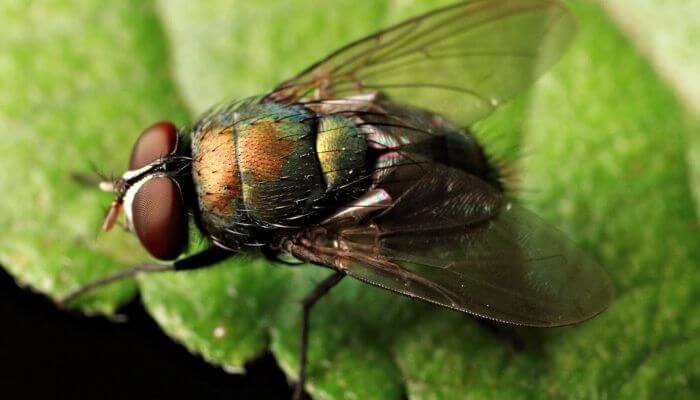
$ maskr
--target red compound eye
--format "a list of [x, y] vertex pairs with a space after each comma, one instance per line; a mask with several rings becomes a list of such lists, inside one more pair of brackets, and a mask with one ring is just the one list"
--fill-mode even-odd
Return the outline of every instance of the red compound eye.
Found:
[[169, 177], [156, 177], [148, 180], [137, 191], [132, 206], [132, 222], [137, 236], [142, 244], [153, 257], [163, 260], [170, 260], [174, 259], [183, 252], [187, 244], [188, 234], [188, 221], [183, 199], [178, 185]]
[[137, 140], [133, 147], [129, 165], [129, 170], [135, 170], [143, 167], [162, 157], [171, 154], [176, 150], [177, 144], [177, 129], [171, 122], [160, 122], [151, 126], [144, 131]]

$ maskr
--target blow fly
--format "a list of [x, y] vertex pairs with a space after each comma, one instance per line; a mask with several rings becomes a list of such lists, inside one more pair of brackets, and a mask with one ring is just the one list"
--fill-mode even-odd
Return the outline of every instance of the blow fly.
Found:
[[[499, 322], [539, 327], [560, 326], [584, 321], [603, 311], [612, 299], [612, 284], [597, 263], [576, 248], [562, 233], [514, 202], [505, 191], [501, 170], [486, 154], [469, 127], [492, 112], [500, 104], [529, 85], [557, 60], [573, 37], [575, 21], [569, 10], [556, 0], [471, 0], [429, 12], [361, 39], [339, 49], [264, 95], [214, 107], [189, 127], [176, 128], [171, 122], [160, 122], [146, 129], [134, 144], [127, 172], [114, 182], [101, 182], [101, 187], [116, 194], [103, 228], [111, 229], [124, 209], [126, 225], [155, 259], [173, 262], [151, 263], [129, 269], [84, 286], [64, 299], [64, 303], [91, 289], [141, 273], [207, 268], [239, 254], [254, 254], [274, 260], [295, 259], [333, 270], [303, 301], [299, 375], [294, 396], [300, 396], [304, 386], [310, 311], [317, 300], [347, 276], [397, 293]], [[208, 238], [208, 249], [180, 258], [187, 249], [190, 221]]]

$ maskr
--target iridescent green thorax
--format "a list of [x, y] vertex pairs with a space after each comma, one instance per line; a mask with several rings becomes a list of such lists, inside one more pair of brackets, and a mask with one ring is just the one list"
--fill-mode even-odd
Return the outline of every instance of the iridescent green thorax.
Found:
[[283, 107], [275, 104], [262, 104], [242, 111], [235, 128], [236, 140], [236, 152], [235, 156], [239, 166], [242, 185], [242, 195], [244, 207], [256, 221], [272, 225], [295, 225], [294, 219], [308, 212], [311, 202], [321, 196], [324, 190], [320, 169], [315, 154], [315, 122], [313, 114], [308, 110], [300, 106]]
[[357, 134], [353, 123], [342, 117], [322, 117], [300, 105], [287, 106], [250, 100], [214, 111], [195, 125], [192, 135], [193, 178], [197, 192], [202, 223], [208, 233], [231, 240], [253, 236], [255, 230], [293, 229], [302, 226], [312, 217], [325, 211], [320, 206], [329, 193], [335, 193], [339, 187], [351, 183], [351, 177], [360, 173], [364, 168], [366, 148], [364, 140]]

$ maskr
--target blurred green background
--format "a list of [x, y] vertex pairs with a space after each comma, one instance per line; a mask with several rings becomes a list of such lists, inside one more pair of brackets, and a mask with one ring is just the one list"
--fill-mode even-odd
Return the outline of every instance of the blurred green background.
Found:
[[[478, 132], [495, 142], [492, 152], [515, 147], [522, 202], [565, 231], [607, 268], [618, 292], [614, 305], [600, 317], [576, 327], [548, 330], [508, 329], [500, 336], [465, 315], [395, 296], [357, 282], [346, 281], [314, 310], [308, 390], [318, 399], [398, 399], [405, 393], [410, 399], [595, 398], [700, 398], [700, 240], [698, 219], [700, 183], [700, 2], [693, 0], [574, 0], [567, 2], [579, 19], [579, 36], [562, 61], [530, 90], [478, 125]], [[82, 188], [70, 179], [70, 172], [89, 171], [93, 162], [105, 173], [121, 173], [135, 138], [146, 125], [165, 118], [184, 125], [215, 102], [262, 93], [340, 45], [392, 23], [452, 1], [433, 0], [319, 1], [99, 1], [73, 0], [35, 1], [7, 0], [0, 3], [0, 188], [0, 262], [21, 284], [56, 298], [82, 283], [146, 258], [135, 239], [122, 232], [96, 236], [110, 196]], [[234, 260], [207, 271], [150, 277], [100, 290], [79, 304], [88, 313], [110, 313], [140, 290], [146, 307], [167, 334], [213, 363], [235, 368], [269, 348], [287, 373], [294, 377], [297, 359], [298, 301], [327, 272], [315, 267], [288, 269], [255, 260]], [[519, 346], [504, 338], [518, 337]]]

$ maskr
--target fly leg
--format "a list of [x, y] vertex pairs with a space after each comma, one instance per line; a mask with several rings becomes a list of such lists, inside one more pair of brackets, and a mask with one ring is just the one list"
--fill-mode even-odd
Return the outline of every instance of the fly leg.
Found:
[[80, 296], [96, 289], [124, 279], [129, 279], [141, 274], [174, 271], [191, 270], [205, 268], [213, 265], [229, 257], [235, 253], [218, 247], [212, 246], [200, 252], [187, 257], [170, 264], [160, 264], [150, 263], [138, 265], [115, 273], [89, 283], [75, 290], [57, 302], [59, 307], [63, 307]]
[[345, 275], [342, 271], [338, 271], [323, 280], [302, 300], [302, 323], [299, 355], [300, 353], [299, 373], [293, 396], [293, 400], [301, 400], [304, 389], [306, 374], [306, 368], [308, 345], [309, 326], [310, 314], [311, 309], [316, 302], [330, 291], [333, 287], [337, 285]]

